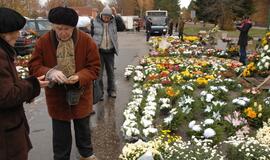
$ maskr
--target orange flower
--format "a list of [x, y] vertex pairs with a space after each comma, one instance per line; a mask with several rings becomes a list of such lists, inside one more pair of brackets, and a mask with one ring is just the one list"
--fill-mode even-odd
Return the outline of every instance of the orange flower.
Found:
[[244, 111], [249, 118], [253, 118], [252, 119], [257, 117], [257, 113], [252, 109], [254, 108], [249, 107], [248, 108], [244, 110]]
[[168, 71], [162, 71], [160, 74], [161, 77], [168, 77], [168, 76], [170, 72]]
[[157, 79], [159, 75], [157, 74], [150, 74], [148, 77], [149, 80], [156, 80]]
[[193, 74], [198, 75], [202, 75], [204, 73], [202, 71], [196, 70], [198, 71], [194, 71]]
[[165, 90], [167, 95], [171, 97], [177, 96], [179, 93], [179, 91], [173, 91], [175, 90], [171, 87], [167, 87], [166, 90]]

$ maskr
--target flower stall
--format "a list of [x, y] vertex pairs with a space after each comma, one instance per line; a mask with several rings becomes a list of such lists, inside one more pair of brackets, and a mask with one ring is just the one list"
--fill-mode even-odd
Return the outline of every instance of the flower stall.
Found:
[[31, 54], [23, 56], [17, 56], [16, 58], [15, 65], [16, 63], [16, 68], [20, 78], [24, 79], [25, 78], [29, 75], [28, 66], [27, 66], [29, 61], [31, 58]]
[[[270, 135], [267, 131], [269, 127], [270, 109], [270, 92], [263, 90], [261, 91], [253, 90], [252, 85], [242, 84], [243, 80], [237, 76], [240, 74], [247, 76], [259, 69], [264, 71], [268, 71], [267, 58], [261, 56], [260, 60], [250, 64], [246, 67], [240, 63], [223, 55], [227, 52], [210, 48], [206, 48], [197, 41], [192, 42], [188, 41], [183, 43], [176, 37], [157, 37], [150, 40], [149, 44], [151, 49], [149, 54], [141, 59], [139, 65], [136, 66], [128, 65], [125, 71], [125, 77], [133, 82], [133, 87], [131, 99], [124, 112], [124, 116], [125, 120], [122, 126], [122, 131], [125, 138], [128, 142], [123, 149], [120, 159], [124, 160], [135, 159], [143, 160], [148, 159], [159, 160], [196, 159], [200, 160], [205, 159], [227, 159], [232, 160], [240, 158], [247, 159], [270, 159], [269, 151], [270, 147], [267, 139]], [[262, 53], [268, 55], [268, 50], [265, 46]], [[167, 131], [165, 135], [163, 131]]]

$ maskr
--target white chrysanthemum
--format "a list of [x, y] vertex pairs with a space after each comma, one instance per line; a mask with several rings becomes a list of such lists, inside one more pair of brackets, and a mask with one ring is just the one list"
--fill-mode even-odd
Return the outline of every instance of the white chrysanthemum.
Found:
[[266, 51], [270, 48], [269, 47], [268, 45], [265, 45], [263, 49]]
[[192, 129], [196, 123], [196, 121], [194, 120], [189, 123], [189, 128]]
[[204, 122], [205, 125], [210, 125], [214, 123], [214, 120], [212, 119], [206, 119]]
[[268, 69], [270, 64], [269, 62], [266, 62], [264, 65], [265, 68]]
[[205, 96], [207, 93], [207, 91], [202, 91], [201, 94], [201, 96]]
[[194, 125], [192, 128], [192, 130], [198, 132], [202, 130], [201, 126], [199, 125]]
[[206, 129], [205, 129], [203, 134], [205, 138], [210, 138], [215, 136], [216, 134], [216, 133], [212, 128], [208, 128]]

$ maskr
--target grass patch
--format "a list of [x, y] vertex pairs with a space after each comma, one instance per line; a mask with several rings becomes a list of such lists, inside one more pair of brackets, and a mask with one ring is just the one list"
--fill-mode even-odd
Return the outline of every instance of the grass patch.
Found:
[[[206, 24], [204, 27], [202, 23], [198, 23], [195, 25], [190, 23], [186, 23], [184, 29], [184, 34], [189, 35], [197, 35], [199, 31], [203, 30], [207, 31], [213, 28], [215, 26], [212, 24]], [[249, 36], [254, 37], [263, 37], [267, 31], [266, 29], [262, 28], [251, 28], [249, 32]], [[238, 37], [240, 33], [238, 30], [233, 30], [235, 31], [222, 31], [223, 33], [226, 32], [228, 37]]]
[[[263, 37], [267, 31], [266, 29], [256, 28], [251, 28], [249, 32], [249, 36], [254, 37]], [[240, 33], [240, 31], [236, 30], [234, 31], [226, 31], [228, 32], [228, 36], [231, 37], [238, 37]]]

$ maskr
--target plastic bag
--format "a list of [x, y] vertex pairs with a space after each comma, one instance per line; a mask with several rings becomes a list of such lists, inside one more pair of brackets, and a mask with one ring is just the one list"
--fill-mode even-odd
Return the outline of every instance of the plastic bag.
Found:
[[141, 157], [138, 158], [138, 160], [154, 160], [154, 158], [151, 151], [148, 150], [148, 151], [144, 153]]
[[159, 47], [159, 48], [164, 50], [170, 47], [171, 44], [166, 41], [166, 39], [164, 39], [160, 42]]

